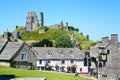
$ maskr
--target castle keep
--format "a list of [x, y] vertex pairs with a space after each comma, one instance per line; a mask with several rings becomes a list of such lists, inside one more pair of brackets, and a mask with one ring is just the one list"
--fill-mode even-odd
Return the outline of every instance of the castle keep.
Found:
[[[36, 11], [30, 11], [32, 12], [28, 12], [28, 14], [26, 18], [26, 30], [31, 32], [32, 31], [33, 31], [39, 28], [39, 26], [42, 27], [44, 26], [44, 16], [43, 12], [40, 12], [40, 19], [38, 19], [38, 17], [36, 13], [34, 12]], [[50, 25], [49, 28], [52, 29], [60, 29], [60, 28], [68, 31], [69, 30], [68, 27], [68, 23], [67, 21], [65, 26], [63, 23], [63, 21], [62, 21], [58, 24]], [[39, 23], [39, 21], [40, 21], [40, 22]]]
[[43, 21], [44, 23], [43, 19], [44, 21], [43, 17], [44, 19], [43, 14], [43, 12], [40, 12], [40, 24], [39, 21], [38, 17], [35, 12], [36, 11], [31, 11], [33, 12], [28, 12], [28, 16], [26, 18], [26, 30], [31, 32], [31, 31], [35, 30], [38, 26], [44, 26]]

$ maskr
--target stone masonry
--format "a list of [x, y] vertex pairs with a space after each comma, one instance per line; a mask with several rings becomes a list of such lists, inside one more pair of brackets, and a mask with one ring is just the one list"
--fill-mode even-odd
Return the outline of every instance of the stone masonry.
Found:
[[[118, 42], [118, 34], [111, 34], [111, 39], [108, 38], [110, 37], [103, 37], [102, 39], [102, 43], [98, 44], [95, 46], [90, 48], [91, 57], [96, 57], [96, 59], [99, 58], [98, 61], [98, 67], [99, 65], [98, 70], [98, 76], [99, 80], [107, 80], [111, 79], [115, 80], [118, 74], [119, 76], [120, 74], [120, 42]], [[103, 58], [102, 55], [106, 55], [107, 56]], [[106, 60], [103, 60], [104, 59]]]
[[35, 12], [36, 11], [31, 11], [33, 12], [28, 12], [28, 16], [26, 18], [26, 27], [27, 31], [31, 31], [30, 32], [34, 30], [39, 26], [44, 26], [43, 21], [43, 12], [40, 13], [40, 24], [39, 21], [38, 17]]

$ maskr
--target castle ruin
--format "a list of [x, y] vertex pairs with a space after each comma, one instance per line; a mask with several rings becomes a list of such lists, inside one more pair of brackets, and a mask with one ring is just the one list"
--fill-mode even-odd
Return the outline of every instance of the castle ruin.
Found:
[[32, 12], [28, 12], [28, 16], [26, 18], [26, 30], [31, 32], [32, 31], [38, 28], [38, 26], [44, 26], [43, 19], [44, 21], [43, 17], [44, 19], [43, 12], [40, 12], [40, 24], [39, 21], [38, 17], [35, 12], [36, 11], [30, 11]]

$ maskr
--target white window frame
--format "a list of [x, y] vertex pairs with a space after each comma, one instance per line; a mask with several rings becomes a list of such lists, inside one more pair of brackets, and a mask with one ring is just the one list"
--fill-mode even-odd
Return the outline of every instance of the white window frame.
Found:
[[26, 61], [27, 59], [27, 54], [26, 53], [22, 53], [22, 56], [21, 57], [23, 61]]

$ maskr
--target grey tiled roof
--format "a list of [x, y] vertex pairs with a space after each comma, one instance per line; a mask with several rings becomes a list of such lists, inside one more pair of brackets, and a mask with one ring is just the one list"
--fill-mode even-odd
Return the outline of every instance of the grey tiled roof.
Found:
[[106, 43], [100, 43], [93, 47], [98, 47], [96, 48], [100, 47], [104, 47], [105, 48], [110, 42]]
[[7, 41], [7, 39], [1, 38], [0, 39], [0, 51], [6, 43]]
[[93, 57], [97, 57], [100, 52], [98, 51], [100, 51], [99, 48], [103, 48], [107, 47], [108, 44], [111, 44], [109, 42], [107, 43], [100, 43], [94, 46], [95, 47], [90, 47], [90, 56]]
[[23, 42], [8, 42], [4, 49], [0, 55], [0, 60], [10, 60], [13, 56], [18, 50], [18, 49], [22, 46]]
[[38, 53], [37, 52], [38, 56], [37, 54], [37, 59], [83, 59], [84, 57], [84, 52], [80, 50], [77, 48], [61, 48], [47, 47], [33, 47], [33, 50], [36, 50]]

